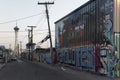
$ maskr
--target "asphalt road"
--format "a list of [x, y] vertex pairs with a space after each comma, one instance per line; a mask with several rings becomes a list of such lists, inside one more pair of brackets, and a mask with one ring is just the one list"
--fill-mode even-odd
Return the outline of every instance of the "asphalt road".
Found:
[[6, 64], [4, 68], [0, 70], [0, 80], [110, 80], [112, 79], [104, 78], [104, 79], [98, 76], [94, 76], [90, 74], [87, 74], [87, 72], [83, 72], [81, 73], [71, 70], [67, 69], [63, 67], [57, 67], [41, 64], [37, 64], [32, 62], [24, 61], [18, 60], [20, 61], [11, 62], [7, 64]]
[[0, 80], [73, 80], [71, 79], [70, 79], [68, 73], [67, 75], [65, 74], [64, 73], [62, 70], [55, 68], [55, 69], [50, 67], [44, 66], [46, 65], [41, 65], [29, 62], [17, 61], [15, 62], [11, 62], [5, 65], [5, 66], [0, 72]]

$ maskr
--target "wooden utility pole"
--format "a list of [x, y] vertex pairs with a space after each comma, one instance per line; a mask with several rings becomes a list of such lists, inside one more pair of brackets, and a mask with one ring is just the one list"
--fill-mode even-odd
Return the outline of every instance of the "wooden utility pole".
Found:
[[54, 2], [49, 2], [39, 3], [38, 1], [38, 5], [45, 5], [46, 10], [46, 14], [48, 26], [49, 33], [50, 41], [50, 53], [52, 58], [53, 49], [52, 48], [52, 41], [51, 34], [50, 25], [49, 18], [49, 14], [47, 5], [54, 4]]
[[29, 57], [28, 55], [29, 61], [31, 57], [30, 54], [30, 44], [29, 46], [30, 42], [30, 29], [28, 29], [28, 42], [27, 46], [29, 49]]
[[30, 29], [28, 33], [29, 41], [28, 45], [29, 43], [29, 59], [32, 60], [32, 56], [33, 48], [35, 44], [33, 42], [33, 28], [37, 27], [35, 26], [27, 26], [31, 28], [31, 31]]
[[20, 55], [22, 52], [22, 41], [20, 41]]

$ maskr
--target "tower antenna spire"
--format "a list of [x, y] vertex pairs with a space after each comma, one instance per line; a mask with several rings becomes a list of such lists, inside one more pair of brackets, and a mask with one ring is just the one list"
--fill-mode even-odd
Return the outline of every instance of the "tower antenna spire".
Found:
[[18, 40], [18, 34], [19, 28], [17, 26], [17, 20], [16, 22], [16, 26], [14, 27], [15, 35], [15, 43], [14, 50], [14, 54], [18, 55], [19, 52], [17, 51], [19, 51], [18, 47], [19, 49]]

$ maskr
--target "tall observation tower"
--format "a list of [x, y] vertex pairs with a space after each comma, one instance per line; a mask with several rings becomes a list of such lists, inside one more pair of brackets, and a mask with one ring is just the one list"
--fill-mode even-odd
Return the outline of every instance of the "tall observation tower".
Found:
[[18, 33], [19, 29], [16, 25], [16, 27], [14, 27], [15, 33], [15, 41], [14, 52], [17, 56], [18, 54]]

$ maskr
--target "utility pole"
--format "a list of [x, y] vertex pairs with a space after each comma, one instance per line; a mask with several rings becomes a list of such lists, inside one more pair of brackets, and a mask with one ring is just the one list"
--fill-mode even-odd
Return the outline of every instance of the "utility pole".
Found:
[[20, 55], [22, 52], [22, 41], [20, 41]]
[[[50, 41], [50, 54], [52, 58], [52, 55], [53, 51], [52, 46], [52, 41], [51, 34], [50, 25], [49, 18], [49, 14], [47, 5], [50, 5], [55, 3], [53, 2], [49, 2], [39, 3], [38, 1], [38, 5], [45, 5], [46, 10], [46, 14], [48, 26], [49, 33]], [[53, 60], [52, 59], [52, 61], [53, 61]]]
[[20, 49], [19, 44], [17, 44], [18, 54], [18, 58], [20, 58]]
[[28, 29], [28, 43], [30, 43], [30, 29]]
[[29, 59], [32, 60], [32, 58], [33, 46], [36, 44], [34, 43], [33, 42], [33, 28], [37, 27], [35, 26], [27, 26], [31, 28], [31, 30], [28, 30], [28, 34], [29, 42], [28, 41], [29, 47]]
[[28, 44], [27, 42], [26, 46], [28, 49], [29, 50], [28, 59], [31, 60], [31, 56], [30, 49], [30, 31], [32, 30], [28, 29], [27, 28], [28, 32]]
[[28, 29], [28, 46], [27, 46], [29, 49], [29, 57], [28, 55], [29, 61], [31, 57], [30, 52], [30, 29]]

